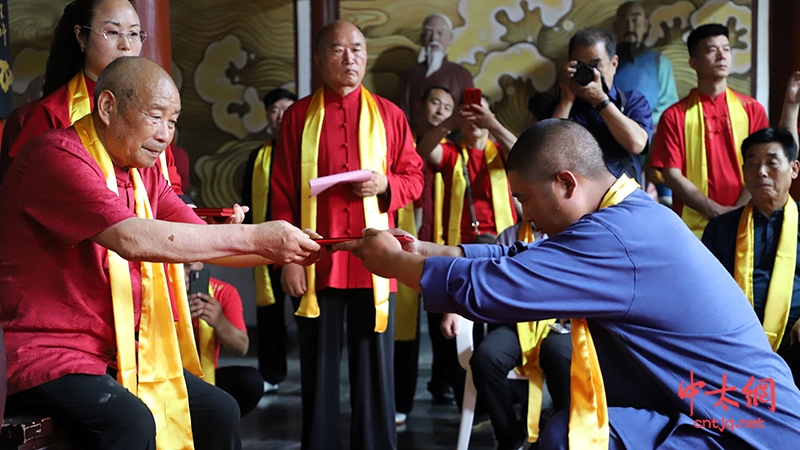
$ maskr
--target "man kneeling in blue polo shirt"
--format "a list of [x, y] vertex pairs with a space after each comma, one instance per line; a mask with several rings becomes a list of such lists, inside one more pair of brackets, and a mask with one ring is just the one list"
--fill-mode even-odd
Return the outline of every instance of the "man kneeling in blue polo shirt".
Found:
[[573, 350], [570, 411], [557, 414], [543, 431], [539, 448], [609, 448], [776, 449], [800, 437], [800, 393], [793, 383], [788, 367], [772, 349], [746, 297], [721, 265], [674, 213], [653, 201], [627, 176], [614, 177], [606, 168], [599, 145], [582, 126], [563, 120], [545, 120], [525, 131], [511, 151], [507, 163], [510, 186], [523, 207], [523, 218], [551, 237], [547, 240], [511, 246], [465, 245], [450, 248], [417, 241], [402, 246], [390, 233], [366, 229], [366, 238], [338, 246], [359, 256], [370, 271], [384, 277], [392, 277], [423, 292], [427, 311], [454, 312], [475, 321], [492, 322], [536, 321], [550, 317], [572, 317]]

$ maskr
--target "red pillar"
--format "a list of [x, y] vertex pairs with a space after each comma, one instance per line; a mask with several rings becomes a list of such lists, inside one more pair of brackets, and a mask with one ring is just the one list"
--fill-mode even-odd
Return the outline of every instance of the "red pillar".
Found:
[[142, 30], [146, 32], [148, 36], [143, 45], [141, 55], [154, 61], [171, 74], [172, 63], [171, 52], [170, 18], [169, 9], [169, 1], [165, 0], [135, 0], [134, 3], [139, 16]]

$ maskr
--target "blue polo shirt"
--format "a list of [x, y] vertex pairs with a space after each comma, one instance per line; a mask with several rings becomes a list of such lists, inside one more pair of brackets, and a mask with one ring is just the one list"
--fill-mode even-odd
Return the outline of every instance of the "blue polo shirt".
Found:
[[[766, 301], [784, 216], [782, 209], [773, 213], [772, 217], [768, 218], [758, 211], [754, 211], [754, 260], [753, 283], [753, 307], [759, 319], [763, 324]], [[732, 276], [734, 271], [738, 226], [744, 207], [719, 216], [710, 220], [703, 234], [702, 241], [711, 252]], [[800, 316], [800, 246], [798, 246], [797, 265], [795, 272], [791, 308], [782, 346], [788, 344], [790, 330]], [[800, 231], [797, 238], [800, 239]]]
[[[785, 362], [771, 348], [751, 305], [731, 276], [673, 212], [651, 200], [642, 190], [636, 190], [620, 203], [586, 215], [558, 234], [529, 245], [517, 243], [513, 246], [463, 245], [466, 258], [431, 257], [426, 260], [420, 282], [427, 312], [454, 312], [477, 322], [521, 322], [556, 317], [587, 318], [598, 355], [608, 400], [610, 425], [629, 448], [735, 448], [778, 449], [800, 439], [800, 393]], [[774, 380], [775, 411], [767, 405], [749, 406], [745, 387], [754, 380]], [[696, 421], [722, 418], [735, 421], [763, 421], [764, 429], [741, 428], [720, 430], [696, 427]], [[706, 383], [691, 400], [681, 395], [680, 385], [689, 385], [691, 379]], [[722, 408], [719, 403], [721, 386], [738, 388], [727, 392], [725, 397], [739, 406]]]
[[[585, 126], [598, 142], [603, 152], [606, 163], [610, 171], [618, 177], [624, 173], [642, 183], [640, 157], [630, 154], [614, 138], [600, 114], [587, 102], [580, 99], [576, 99], [570, 112], [569, 119]], [[630, 91], [622, 91], [626, 100], [624, 105], [623, 114], [640, 125], [648, 134], [648, 146], [644, 149], [647, 153], [652, 135], [652, 110], [645, 97], [635, 89]], [[620, 107], [620, 97], [616, 87], [612, 86], [608, 95], [612, 101]]]

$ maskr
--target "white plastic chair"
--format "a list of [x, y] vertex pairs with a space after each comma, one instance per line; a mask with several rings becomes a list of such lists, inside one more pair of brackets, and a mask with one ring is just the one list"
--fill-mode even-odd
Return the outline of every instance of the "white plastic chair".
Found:
[[[462, 405], [462, 412], [458, 437], [457, 450], [468, 450], [474, 418], [477, 392], [474, 383], [470, 363], [474, 348], [473, 335], [473, 322], [458, 315], [456, 342], [459, 363], [466, 371], [466, 377]], [[513, 369], [508, 374], [508, 379], [527, 380], [528, 378], [519, 374]]]

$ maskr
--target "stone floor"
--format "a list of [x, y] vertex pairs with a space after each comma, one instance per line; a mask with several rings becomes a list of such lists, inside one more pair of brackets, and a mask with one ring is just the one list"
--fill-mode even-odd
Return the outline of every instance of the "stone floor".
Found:
[[[296, 347], [296, 327], [292, 326], [289, 331], [291, 349], [288, 356], [288, 377], [281, 385], [277, 393], [265, 395], [255, 410], [242, 419], [241, 427], [244, 450], [266, 449], [271, 450], [299, 450], [301, 434], [301, 405], [298, 351]], [[460, 415], [455, 405], [447, 406], [433, 405], [430, 396], [425, 387], [430, 375], [431, 353], [427, 333], [423, 333], [421, 346], [420, 365], [414, 409], [408, 418], [406, 428], [398, 430], [398, 450], [453, 450], [456, 446]], [[349, 449], [349, 388], [347, 382], [347, 366], [343, 360], [342, 369], [341, 403], [342, 407], [341, 422], [343, 439], [341, 449]], [[490, 450], [494, 448], [492, 429], [487, 421], [474, 427], [469, 449], [476, 450]], [[244, 358], [234, 358], [220, 354], [220, 365], [233, 364], [243, 364], [256, 365], [255, 344], [251, 339], [250, 353]], [[337, 450], [335, 443], [331, 443], [330, 450]], [[423, 322], [421, 329], [428, 329]]]

